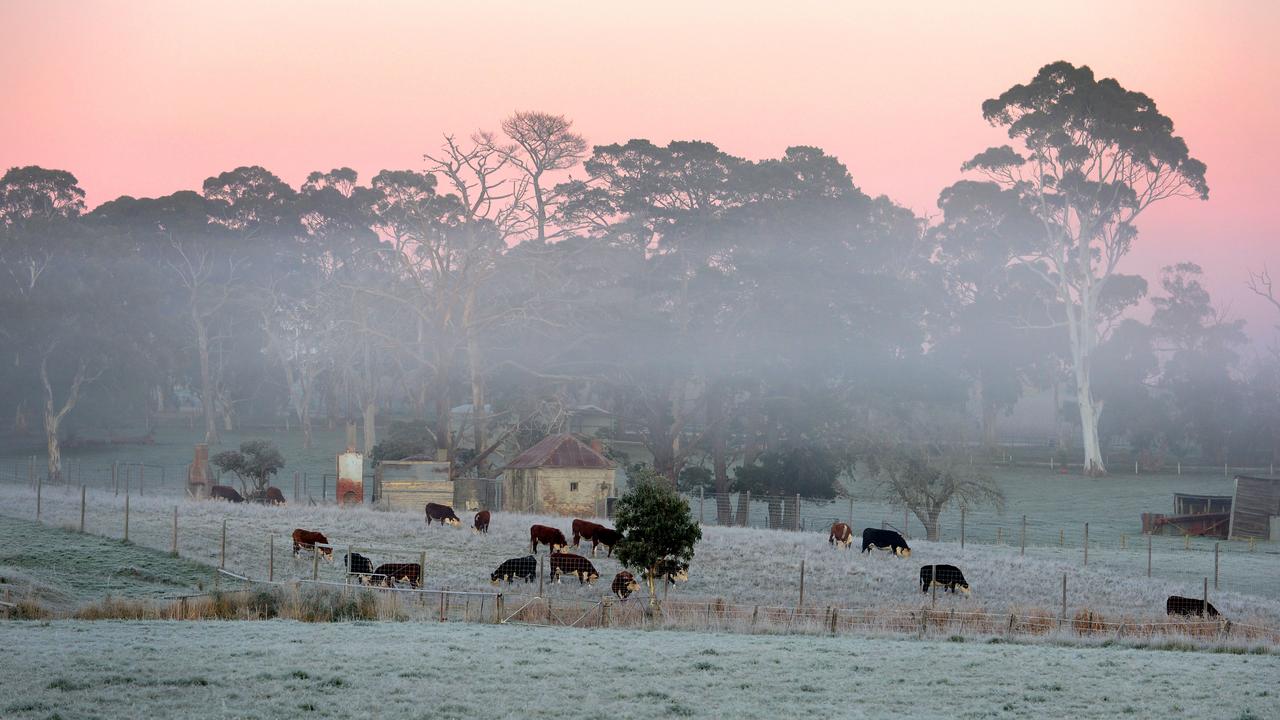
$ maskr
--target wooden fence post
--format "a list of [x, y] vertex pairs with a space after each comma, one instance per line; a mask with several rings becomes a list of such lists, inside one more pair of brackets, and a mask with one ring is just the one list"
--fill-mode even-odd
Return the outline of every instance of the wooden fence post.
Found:
[[853, 509], [854, 501], [851, 495], [849, 498], [849, 506], [848, 523], [852, 531], [853, 523]]
[[226, 532], [227, 520], [223, 519], [221, 527], [220, 556], [220, 568], [225, 569]]
[[960, 544], [961, 549], [963, 549], [965, 545], [966, 527], [966, 510], [962, 505], [961, 510]]
[[504, 609], [503, 594], [499, 592], [495, 598], [494, 609], [494, 624], [500, 624], [502, 621], [502, 617]]
[[172, 541], [171, 554], [174, 558], [178, 556], [178, 508], [175, 504], [173, 511], [172, 534]]
[[1214, 588], [1216, 592], [1219, 588], [1219, 555], [1220, 543], [1215, 541], [1214, 552]]
[[123, 543], [129, 543], [129, 537], [130, 495], [126, 494], [124, 516], [124, 534]]
[[1150, 578], [1152, 574], [1152, 538], [1151, 534], [1148, 534], [1147, 559], [1147, 577]]
[[750, 521], [751, 503], [751, 493], [748, 489], [746, 493], [746, 511], [743, 515], [743, 520], [742, 524], [744, 527], [749, 526]]
[[1026, 515], [1023, 515], [1021, 521], [1020, 544], [1020, 556], [1025, 556], [1026, 536]]
[[42, 506], [42, 480], [37, 480], [36, 485], [37, 502], [36, 507], [36, 519], [38, 523], [41, 520]]
[[545, 558], [545, 556], [539, 556], [539, 578], [538, 597], [543, 597], [544, 595]]
[[145, 495], [145, 488], [144, 490], [145, 482], [145, 466], [139, 463], [139, 492], [140, 496]]
[[802, 608], [804, 604], [805, 571], [805, 560], [802, 558], [800, 569], [799, 598], [798, 608]]
[[1087, 521], [1084, 525], [1084, 539], [1083, 543], [1084, 547], [1084, 559], [1083, 563], [1086, 568], [1088, 563], [1089, 531], [1089, 524]]
[[793, 530], [800, 531], [801, 498], [798, 492], [795, 496], [795, 516], [793, 522]]
[[79, 530], [80, 533], [84, 533], [85, 529], [86, 494], [85, 486], [82, 485]]
[[1062, 577], [1061, 594], [1061, 616], [1062, 622], [1065, 622], [1066, 617], [1067, 597], [1067, 576], [1065, 572]]
[[1060, 541], [1059, 543], [1060, 547], [1064, 547], [1065, 543], [1065, 532], [1064, 528], [1060, 528]]
[[268, 581], [273, 583], [274, 579], [274, 534], [269, 533], [269, 553], [268, 576]]
[[1002, 545], [1003, 541], [1002, 526], [998, 526], [997, 530], [996, 545]]
[[1202, 604], [1200, 610], [1200, 616], [1203, 617], [1206, 615], [1207, 605], [1207, 598], [1208, 578], [1205, 576], [1203, 587]]
[[700, 486], [699, 491], [699, 503], [698, 524], [701, 525], [704, 523], [704, 510], [705, 488]]
[[[313, 571], [312, 580], [313, 582], [318, 581], [318, 565], [321, 548], [315, 545], [312, 546], [313, 555]], [[394, 585], [394, 579], [388, 577], [388, 584]]]

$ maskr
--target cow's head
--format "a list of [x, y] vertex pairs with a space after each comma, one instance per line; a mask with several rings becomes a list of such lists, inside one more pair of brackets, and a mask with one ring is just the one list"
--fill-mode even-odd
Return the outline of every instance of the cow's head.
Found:
[[461, 520], [455, 517], [446, 518], [442, 521], [446, 524], [456, 528], [461, 526]]
[[491, 574], [491, 585], [497, 586], [503, 578], [499, 573], [495, 572]]
[[319, 551], [324, 560], [330, 564], [335, 562], [333, 548], [329, 547], [322, 547], [316, 544], [315, 549]]
[[552, 542], [549, 546], [551, 553], [563, 553], [568, 547], [568, 545], [564, 543], [556, 543]]
[[584, 571], [585, 579], [586, 584], [592, 584], [599, 580], [600, 576], [598, 572], [593, 570]]
[[910, 548], [906, 547], [899, 547], [894, 549], [894, 552], [900, 557], [904, 558], [908, 558], [911, 556], [911, 552]]
[[967, 582], [961, 582], [955, 586], [962, 592], [967, 595], [971, 593], [971, 588]]

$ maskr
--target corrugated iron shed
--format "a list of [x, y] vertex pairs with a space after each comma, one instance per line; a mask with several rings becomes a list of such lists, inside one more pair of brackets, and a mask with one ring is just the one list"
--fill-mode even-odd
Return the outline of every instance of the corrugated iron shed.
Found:
[[529, 469], [550, 467], [563, 468], [584, 468], [603, 469], [615, 467], [615, 464], [569, 433], [549, 436], [523, 452], [507, 465], [505, 469]]
[[1277, 540], [1271, 534], [1272, 518], [1280, 516], [1280, 478], [1264, 478], [1239, 475], [1235, 479], [1235, 491], [1231, 514], [1229, 536], [1233, 538], [1254, 538], [1266, 540]]

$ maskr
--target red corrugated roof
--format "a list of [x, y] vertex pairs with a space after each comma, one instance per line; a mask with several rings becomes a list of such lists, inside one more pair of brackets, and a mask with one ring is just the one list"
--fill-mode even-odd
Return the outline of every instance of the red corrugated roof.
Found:
[[614, 468], [613, 463], [571, 434], [564, 434], [549, 436], [523, 452], [505, 467], [511, 469], [527, 469], [547, 467], [586, 468]]

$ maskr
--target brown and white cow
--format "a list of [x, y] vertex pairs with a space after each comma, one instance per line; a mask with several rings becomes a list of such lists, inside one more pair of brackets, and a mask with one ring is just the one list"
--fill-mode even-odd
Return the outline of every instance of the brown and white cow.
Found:
[[394, 587], [397, 582], [403, 582], [414, 588], [422, 587], [422, 566], [417, 563], [384, 563], [375, 568], [371, 577], [372, 582], [376, 583], [380, 582], [388, 587]]
[[621, 600], [625, 602], [629, 596], [638, 590], [639, 586], [635, 576], [629, 571], [624, 570], [617, 573], [611, 584], [611, 591]]
[[245, 500], [236, 489], [232, 487], [223, 485], [214, 485], [210, 487], [210, 499], [221, 499], [236, 503], [241, 503]]
[[585, 557], [574, 554], [552, 552], [550, 556], [550, 574], [552, 582], [558, 582], [563, 574], [573, 574], [578, 578], [581, 584], [591, 584], [599, 579], [599, 573], [590, 561]]
[[491, 516], [490, 510], [481, 510], [474, 515], [473, 524], [473, 532], [488, 534], [488, 532]]
[[611, 557], [613, 547], [622, 539], [622, 535], [615, 529], [590, 521], [579, 519], [574, 519], [572, 524], [573, 538], [573, 547], [579, 547], [581, 539], [592, 541], [591, 557], [595, 556], [597, 546], [604, 545], [608, 550], [607, 556]]
[[433, 520], [456, 528], [461, 526], [461, 521], [457, 516], [452, 508], [446, 505], [430, 502], [425, 505], [426, 524], [431, 525]]
[[318, 550], [323, 558], [329, 562], [333, 563], [333, 551], [331, 547], [317, 547], [317, 545], [328, 545], [328, 538], [321, 532], [297, 528], [292, 532], [293, 554], [297, 558], [304, 549], [310, 550], [314, 553]]
[[842, 545], [847, 549], [851, 548], [853, 535], [850, 526], [844, 523], [838, 522], [832, 525], [829, 537], [829, 544], [834, 545]]
[[538, 544], [546, 544], [553, 553], [563, 550], [568, 544], [562, 531], [549, 526], [534, 524], [530, 528], [531, 553], [536, 553]]

